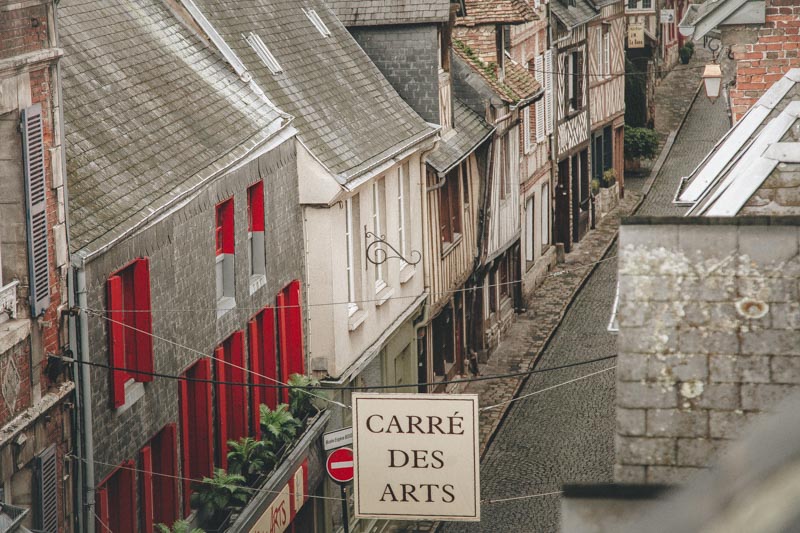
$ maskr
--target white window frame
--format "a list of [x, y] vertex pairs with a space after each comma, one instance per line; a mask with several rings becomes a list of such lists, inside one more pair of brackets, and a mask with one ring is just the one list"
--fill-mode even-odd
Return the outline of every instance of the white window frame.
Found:
[[[535, 129], [536, 133], [536, 142], [539, 143], [544, 142], [546, 133], [545, 97], [541, 98], [535, 103], [536, 121]], [[535, 60], [536, 78], [543, 87], [545, 85], [544, 62], [544, 54], [539, 54]]]
[[525, 206], [525, 258], [527, 263], [533, 262], [535, 258], [535, 195], [533, 194], [526, 199]]
[[609, 30], [603, 33], [603, 49], [604, 55], [603, 59], [604, 71], [604, 77], [610, 77], [614, 74], [611, 70], [610, 47], [610, 35], [611, 31]]
[[597, 49], [596, 58], [597, 72], [599, 79], [605, 78], [607, 74], [605, 72], [603, 68], [603, 34], [602, 25], [597, 26], [597, 42], [596, 51]]
[[545, 96], [545, 115], [546, 135], [549, 135], [553, 133], [553, 125], [554, 121], [553, 116], [553, 71], [552, 50], [547, 50], [544, 54], [544, 76], [546, 93]]
[[568, 85], [567, 100], [568, 110], [571, 112], [576, 110], [577, 108], [573, 106], [573, 100], [577, 100], [576, 96], [577, 88], [575, 82], [575, 66], [573, 53], [571, 51], [567, 53], [566, 59], [568, 76]]
[[[526, 154], [530, 153], [532, 149], [531, 130], [531, 123], [530, 106], [528, 106], [523, 109], [523, 129], [524, 147], [524, 151]], [[536, 117], [538, 123], [538, 113]]]
[[550, 242], [550, 190], [549, 183], [543, 183], [541, 191], [541, 207], [540, 212], [541, 224], [541, 242], [542, 248], [549, 246]]
[[346, 261], [347, 286], [348, 294], [348, 315], [352, 316], [359, 308], [357, 300], [357, 292], [355, 282], [355, 272], [356, 266], [355, 262], [354, 245], [353, 204], [352, 197], [346, 199], [345, 203], [346, 229], [345, 227], [346, 247], [346, 252], [347, 256]]
[[[398, 191], [398, 229], [399, 247], [401, 254], [400, 266], [401, 270], [409, 264], [404, 260], [407, 257], [410, 246], [408, 241], [407, 215], [407, 211], [410, 206], [410, 202], [408, 196], [410, 193], [410, 187], [409, 164], [405, 163], [399, 166], [398, 171], [397, 189]], [[408, 217], [410, 220], [410, 213], [408, 213]]]
[[[385, 178], [382, 177], [375, 180], [372, 185], [373, 213], [373, 233], [377, 239], [386, 233], [382, 231], [385, 206], [380, 205], [382, 202], [380, 189], [382, 184], [384, 188], [384, 199], [385, 197]], [[376, 261], [375, 268], [375, 291], [376, 295], [387, 287], [385, 279], [384, 263]], [[376, 249], [376, 259], [380, 260], [386, 252], [381, 244]]]

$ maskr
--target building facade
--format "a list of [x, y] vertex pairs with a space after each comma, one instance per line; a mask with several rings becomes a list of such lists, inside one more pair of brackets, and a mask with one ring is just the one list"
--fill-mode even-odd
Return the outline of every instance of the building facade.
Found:
[[25, 3], [1, 2], [0, 7], [0, 185], [0, 363], [0, 522], [42, 531], [71, 531], [75, 527], [72, 489], [76, 473], [68, 455], [73, 452], [73, 385], [69, 364], [60, 357], [71, 355], [66, 318], [70, 302], [66, 285], [68, 261], [66, 198], [63, 146], [61, 92], [58, 62], [63, 53], [57, 39], [56, 2]]

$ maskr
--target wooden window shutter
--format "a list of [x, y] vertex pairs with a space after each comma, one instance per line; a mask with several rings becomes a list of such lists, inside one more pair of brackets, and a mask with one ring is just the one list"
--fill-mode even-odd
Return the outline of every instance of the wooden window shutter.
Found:
[[[278, 293], [276, 300], [278, 312], [278, 335], [280, 380], [285, 382], [288, 377], [290, 365], [289, 360], [289, 339], [287, 309], [288, 303], [287, 290], [285, 289]], [[288, 403], [288, 389], [281, 389], [281, 402]]]
[[113, 406], [117, 408], [125, 404], [125, 384], [129, 376], [125, 368], [125, 334], [123, 320], [124, 316], [123, 307], [123, 295], [122, 278], [118, 276], [111, 276], [107, 281], [108, 321], [108, 329], [110, 364], [112, 368], [110, 372], [110, 394]]
[[547, 50], [544, 55], [544, 65], [545, 97], [545, 112], [546, 134], [551, 134], [553, 130], [553, 69], [552, 52], [551, 50]]
[[[536, 123], [535, 127], [537, 143], [544, 140], [546, 128], [545, 127], [545, 98], [540, 98], [535, 104]], [[535, 58], [536, 74], [536, 78], [544, 88], [545, 82], [545, 75], [542, 71], [544, 70], [544, 57], [540, 54]]]
[[152, 531], [154, 524], [154, 509], [153, 486], [153, 465], [152, 450], [149, 445], [144, 447], [140, 451], [140, 455], [141, 471], [140, 475], [141, 481], [141, 495], [142, 499], [140, 503], [143, 521], [142, 524], [145, 531]]
[[248, 188], [248, 197], [249, 231], [254, 232], [263, 232], [265, 228], [264, 201], [263, 181], [260, 181]]
[[247, 436], [247, 416], [246, 407], [248, 398], [247, 394], [244, 353], [244, 331], [235, 331], [231, 340], [230, 364], [226, 369], [227, 381], [239, 383], [243, 385], [228, 385], [228, 401], [227, 405], [228, 415], [228, 440], [238, 440], [243, 437]]
[[294, 374], [305, 375], [303, 327], [301, 293], [301, 283], [297, 280], [293, 280], [288, 287], [289, 295], [289, 305], [288, 314], [289, 322], [288, 326], [289, 332], [290, 354], [289, 375]]
[[137, 363], [137, 370], [144, 373], [137, 375], [136, 381], [149, 382], [153, 380], [154, 365], [152, 331], [151, 294], [149, 267], [149, 258], [139, 258], [133, 266], [133, 272], [135, 292], [134, 298], [135, 316]]
[[117, 522], [120, 526], [119, 531], [115, 530], [114, 533], [135, 533], [137, 530], [136, 479], [135, 473], [136, 465], [132, 460], [127, 460], [122, 463], [121, 467], [114, 476], [118, 478], [118, 493], [113, 509], [117, 517]]
[[[261, 367], [263, 344], [260, 337], [259, 316], [248, 321], [249, 361], [250, 377], [252, 385], [258, 385], [263, 383], [264, 379], [260, 375], [264, 373]], [[263, 387], [255, 386], [251, 388], [250, 395], [251, 435], [256, 439], [260, 439], [260, 406]]]
[[27, 217], [29, 276], [31, 314], [36, 317], [44, 313], [50, 302], [49, 274], [46, 205], [46, 181], [43, 130], [42, 111], [40, 103], [22, 110], [21, 116], [22, 122], [23, 161], [27, 207]]
[[[189, 382], [182, 379], [179, 383], [180, 405], [181, 445], [181, 455], [183, 479], [183, 516], [187, 516], [191, 512], [190, 503], [190, 478], [192, 477], [191, 450], [191, 445], [189, 435], [190, 431], [189, 402]], [[189, 377], [187, 373], [184, 377]]]
[[439, 189], [439, 218], [441, 238], [442, 242], [452, 242], [453, 238], [450, 223], [450, 213], [449, 196], [446, 189], [447, 187], [447, 182], [443, 187]]
[[56, 450], [55, 445], [52, 445], [41, 454], [34, 458], [36, 501], [38, 508], [34, 525], [35, 529], [47, 533], [58, 533], [58, 496]]
[[154, 522], [172, 525], [178, 517], [177, 513], [178, 503], [178, 492], [177, 443], [177, 429], [175, 423], [166, 425], [159, 434], [157, 453], [153, 456], [154, 466], [154, 471], [161, 475], [156, 475], [153, 480], [154, 496]]
[[96, 523], [95, 528], [96, 532], [101, 533], [109, 533], [110, 511], [108, 497], [108, 491], [106, 487], [100, 487], [95, 492], [95, 519]]
[[[221, 383], [217, 383], [215, 392], [217, 409], [216, 411], [217, 448], [219, 456], [219, 466], [224, 469], [227, 469], [227, 451], [228, 429], [227, 396], [227, 386]], [[227, 381], [228, 374], [225, 362], [226, 358], [225, 350], [221, 345], [215, 349], [215, 379], [219, 382]]]
[[576, 108], [579, 109], [583, 108], [585, 104], [584, 95], [584, 58], [582, 52], [576, 52], [576, 66], [575, 70], [576, 74], [576, 98], [577, 104]]
[[[261, 316], [261, 329], [263, 346], [261, 366], [261, 374], [266, 377], [261, 379], [268, 383], [275, 384], [278, 379], [278, 367], [276, 347], [275, 310], [271, 306], [263, 310]], [[278, 403], [279, 389], [271, 387], [261, 389], [261, 403], [268, 405], [270, 409], [275, 409]]]

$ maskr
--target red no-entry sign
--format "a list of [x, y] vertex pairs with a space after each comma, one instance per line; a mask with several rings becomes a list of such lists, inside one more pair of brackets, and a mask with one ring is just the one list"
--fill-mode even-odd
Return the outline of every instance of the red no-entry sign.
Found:
[[346, 447], [335, 450], [328, 455], [326, 466], [327, 471], [331, 479], [339, 483], [346, 483], [352, 481], [354, 476], [354, 462], [352, 449]]

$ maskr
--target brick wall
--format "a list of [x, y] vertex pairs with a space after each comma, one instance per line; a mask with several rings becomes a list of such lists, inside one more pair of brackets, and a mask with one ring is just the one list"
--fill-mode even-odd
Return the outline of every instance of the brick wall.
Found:
[[8, 58], [46, 48], [48, 44], [48, 29], [47, 4], [2, 11], [0, 18], [0, 58]]
[[763, 411], [769, 411], [782, 397], [800, 385], [800, 256], [798, 252], [800, 218], [794, 217], [788, 222], [764, 217], [745, 219], [664, 219], [659, 223], [623, 223], [620, 234], [619, 273], [619, 356], [617, 372], [617, 422], [615, 479], [620, 482], [676, 483], [709, 464], [716, 451], [737, 436], [746, 423]]
[[438, 31], [436, 25], [429, 25], [367, 27], [349, 28], [350, 33], [404, 100], [427, 121], [438, 124], [440, 120], [439, 111], [439, 83], [438, 74], [439, 56]]
[[[248, 320], [265, 306], [274, 305], [276, 294], [293, 279], [303, 280], [303, 239], [294, 142], [290, 140], [254, 161], [208, 185], [198, 197], [166, 219], [124, 241], [90, 262], [87, 267], [88, 307], [103, 310], [106, 306], [106, 278], [136, 257], [150, 257], [151, 298], [153, 334], [171, 342], [153, 339], [155, 372], [178, 375], [199, 358], [197, 353], [175, 346], [172, 342], [211, 355], [217, 345], [235, 331], [246, 329]], [[92, 405], [96, 461], [116, 465], [127, 459], [136, 459], [139, 449], [168, 422], [179, 422], [179, 386], [176, 380], [157, 378], [144, 385], [145, 395], [128, 408], [114, 409], [110, 405], [108, 369], [93, 368], [91, 374]], [[231, 196], [234, 200], [236, 308], [217, 318], [215, 279], [215, 205]], [[259, 179], [264, 179], [266, 224], [267, 284], [251, 295], [249, 285], [247, 234], [247, 187]], [[90, 359], [108, 365], [107, 323], [102, 317], [89, 316]], [[108, 466], [98, 465], [96, 479], [100, 482], [113, 468]]]
[[757, 38], [752, 42], [732, 46], [736, 63], [736, 85], [730, 92], [733, 116], [734, 120], [739, 120], [744, 114], [773, 83], [781, 78], [789, 69], [800, 66], [800, 5], [794, 0], [768, 0], [766, 8], [766, 23], [757, 30]]

